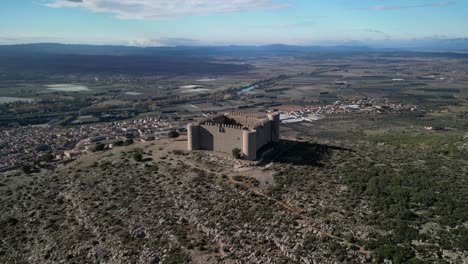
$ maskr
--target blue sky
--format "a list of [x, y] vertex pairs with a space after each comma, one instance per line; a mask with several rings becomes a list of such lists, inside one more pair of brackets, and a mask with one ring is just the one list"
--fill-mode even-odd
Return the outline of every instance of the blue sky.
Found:
[[116, 44], [150, 46], [171, 45], [210, 45], [245, 44], [255, 45], [279, 43], [284, 44], [313, 45], [330, 45], [355, 42], [372, 42], [395, 41], [429, 38], [457, 38], [468, 37], [468, 1], [404, 0], [16, 0], [0, 3], [0, 43], [5, 44], [18, 43], [49, 42], [100, 44]]

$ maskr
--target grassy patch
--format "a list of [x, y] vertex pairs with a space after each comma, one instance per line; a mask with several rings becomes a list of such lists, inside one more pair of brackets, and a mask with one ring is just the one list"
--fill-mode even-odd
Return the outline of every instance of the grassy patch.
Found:
[[423, 133], [415, 133], [395, 132], [393, 133], [387, 133], [379, 135], [374, 135], [370, 136], [370, 139], [375, 142], [381, 142], [395, 146], [399, 148], [411, 150], [418, 150], [427, 153], [431, 153], [455, 156], [466, 156], [466, 150], [463, 149], [462, 145], [468, 142], [462, 133], [445, 132]]

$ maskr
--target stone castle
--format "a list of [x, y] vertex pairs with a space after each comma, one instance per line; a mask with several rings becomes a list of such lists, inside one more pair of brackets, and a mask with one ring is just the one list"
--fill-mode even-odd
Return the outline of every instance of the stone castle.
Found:
[[230, 112], [212, 117], [198, 123], [191, 123], [187, 125], [188, 135], [188, 150], [210, 150], [231, 153], [234, 148], [240, 149], [245, 160], [256, 160], [257, 156], [257, 151], [265, 145], [271, 142], [279, 142], [279, 133], [280, 119], [278, 113], [270, 113], [266, 116], [261, 117], [255, 114], [241, 113]]

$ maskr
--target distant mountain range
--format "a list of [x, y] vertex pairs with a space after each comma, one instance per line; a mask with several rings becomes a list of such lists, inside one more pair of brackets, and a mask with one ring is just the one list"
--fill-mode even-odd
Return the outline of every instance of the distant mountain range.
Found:
[[399, 51], [433, 51], [442, 52], [440, 51], [453, 52], [460, 51], [464, 52], [468, 51], [468, 38], [450, 39], [429, 38], [409, 41], [397, 41], [393, 40], [368, 42], [350, 42], [345, 45], [327, 46], [304, 46], [284, 45], [280, 44], [260, 46], [186, 46], [164, 47], [144, 47], [109, 45], [86, 45], [46, 43], [7, 45], [0, 45], [0, 55], [27, 54], [38, 53], [45, 54], [104, 55], [120, 56], [131, 55], [147, 55], [162, 56], [166, 55], [197, 56], [212, 56], [223, 55], [246, 56], [289, 55], [308, 53], [333, 53]]
[[[244, 72], [254, 69], [252, 65], [245, 64], [243, 58], [259, 58], [271, 56], [293, 56], [307, 58], [321, 58], [326, 59], [373, 54], [377, 56], [416, 57], [444, 57], [468, 59], [468, 48], [463, 43], [468, 43], [468, 39], [460, 39], [456, 40], [447, 40], [424, 42], [424, 48], [414, 48], [415, 43], [407, 44], [406, 48], [402, 48], [404, 43], [399, 44], [401, 48], [389, 48], [385, 45], [362, 46], [358, 45], [324, 46], [302, 46], [280, 45], [254, 46], [187, 46], [165, 47], [143, 47], [100, 45], [76, 45], [49, 43], [10, 45], [0, 46], [0, 75], [16, 78], [16, 74], [22, 74], [21, 79], [25, 76], [32, 76], [47, 74], [91, 73], [120, 73], [147, 74], [219, 74]], [[230, 57], [231, 63], [226, 63], [218, 60]], [[447, 48], [442, 50], [442, 46]], [[388, 43], [390, 47], [392, 43]]]
[[359, 52], [370, 51], [373, 49], [363, 46], [304, 46], [282, 45], [278, 44], [274, 45], [258, 46], [238, 46], [234, 45], [228, 46], [186, 46], [164, 47], [142, 47], [128, 46], [106, 45], [83, 45], [69, 44], [47, 43], [38, 43], [34, 44], [0, 45], [0, 55], [27, 54], [45, 53], [47, 54], [100, 55], [124, 56], [133, 55], [150, 55], [159, 56], [163, 55], [200, 56], [232, 55], [237, 56], [251, 56], [274, 55], [290, 55], [315, 52]]
[[[468, 38], [445, 39], [439, 38], [424, 38], [420, 39], [410, 40], [405, 41], [391, 40], [371, 42], [367, 42], [366, 45], [373, 48], [378, 49], [408, 50], [415, 51], [447, 51], [451, 52], [456, 51], [468, 51]], [[363, 45], [363, 43], [357, 42], [356, 44]]]

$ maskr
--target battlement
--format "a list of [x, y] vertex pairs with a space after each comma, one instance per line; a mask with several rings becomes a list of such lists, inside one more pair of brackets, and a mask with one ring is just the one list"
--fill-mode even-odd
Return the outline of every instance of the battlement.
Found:
[[199, 123], [201, 125], [217, 125], [215, 124], [225, 125], [228, 127], [233, 128], [242, 127], [242, 129], [253, 129], [258, 126], [269, 121], [267, 116], [257, 113], [248, 113], [230, 112], [226, 112], [228, 113], [220, 114], [204, 120]]
[[240, 112], [236, 112], [230, 111], [232, 112], [226, 112], [225, 115], [232, 116], [240, 116], [248, 118], [258, 118], [265, 117], [265, 115], [260, 113], [256, 113]]
[[220, 124], [207, 121], [205, 122], [200, 122], [200, 125], [207, 126], [217, 127], [228, 128], [236, 129], [240, 130], [244, 130], [249, 129], [241, 125], [222, 124]]

